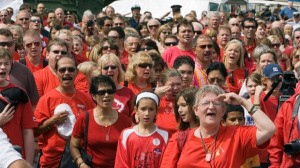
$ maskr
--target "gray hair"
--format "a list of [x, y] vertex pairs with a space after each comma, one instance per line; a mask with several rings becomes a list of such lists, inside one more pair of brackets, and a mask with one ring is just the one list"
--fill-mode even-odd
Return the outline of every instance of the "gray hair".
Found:
[[198, 105], [200, 100], [207, 94], [209, 93], [213, 93], [217, 95], [225, 93], [224, 92], [224, 90], [217, 86], [213, 85], [206, 85], [204, 86], [200, 89], [198, 90], [196, 94], [195, 101], [194, 105], [196, 106]]
[[217, 17], [220, 19], [220, 15], [219, 12], [213, 11], [214, 12], [209, 12], [208, 14], [208, 18]]
[[264, 53], [269, 53], [273, 55], [275, 57], [273, 58], [276, 63], [277, 63], [277, 58], [275, 53], [274, 50], [270, 49], [267, 45], [261, 44], [259, 45], [254, 49], [252, 54], [254, 59], [255, 59], [256, 62], [260, 60], [261, 55], [266, 54]]

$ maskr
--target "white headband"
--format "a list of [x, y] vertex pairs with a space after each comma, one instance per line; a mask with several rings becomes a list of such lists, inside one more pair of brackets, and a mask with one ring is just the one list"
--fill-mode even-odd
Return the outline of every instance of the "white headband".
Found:
[[140, 93], [137, 97], [136, 102], [136, 105], [138, 103], [140, 99], [145, 98], [150, 98], [154, 100], [156, 103], [158, 107], [159, 103], [159, 99], [157, 95], [153, 93], [149, 92], [144, 92]]

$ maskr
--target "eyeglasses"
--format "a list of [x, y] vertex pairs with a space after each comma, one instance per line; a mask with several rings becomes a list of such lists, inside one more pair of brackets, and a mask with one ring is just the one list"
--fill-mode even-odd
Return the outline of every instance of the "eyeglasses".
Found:
[[153, 65], [149, 63], [142, 63], [137, 65], [139, 66], [137, 67], [144, 68], [145, 68], [149, 67], [151, 69]]
[[165, 43], [165, 46], [174, 46], [178, 44], [177, 42], [169, 42]]
[[160, 32], [165, 35], [168, 34], [168, 35], [172, 33], [170, 32]]
[[113, 89], [108, 89], [104, 90], [99, 90], [95, 93], [100, 96], [107, 94], [105, 93], [110, 94], [114, 94], [115, 92], [115, 90]]
[[215, 107], [220, 107], [224, 105], [223, 103], [216, 101], [206, 101], [198, 104], [205, 107], [206, 107], [210, 105], [211, 104]]
[[212, 78], [208, 79], [208, 80], [210, 84], [217, 83], [219, 85], [223, 85], [225, 81], [223, 79], [217, 78]]
[[300, 36], [298, 36], [294, 38], [299, 39], [300, 37]]
[[67, 51], [53, 50], [52, 52], [55, 54], [59, 54], [60, 53], [62, 55], [66, 55], [67, 53]]
[[18, 20], [24, 21], [28, 21], [30, 19], [28, 18], [21, 18]]
[[75, 72], [76, 68], [72, 67], [61, 67], [63, 68], [59, 68], [58, 71], [58, 72], [63, 73], [65, 73], [67, 71], [71, 73]]
[[36, 23], [40, 23], [42, 22], [38, 19], [33, 19], [29, 21]]
[[229, 82], [233, 85], [234, 85], [234, 81], [233, 72], [232, 70], [229, 74]]
[[244, 26], [245, 29], [251, 29], [249, 28], [256, 29], [256, 26]]
[[152, 47], [148, 46], [149, 47], [144, 47], [139, 50], [142, 51], [148, 51], [156, 48]]
[[200, 48], [203, 49], [207, 48], [210, 49], [212, 48], [212, 45], [210, 44], [206, 45], [199, 45]]
[[200, 35], [202, 34], [202, 31], [194, 31], [195, 34]]
[[160, 26], [158, 25], [151, 25], [147, 26], [151, 29], [154, 28], [158, 28]]
[[109, 67], [112, 71], [113, 70], [117, 69], [117, 66], [106, 66], [101, 69], [103, 69], [107, 71], [108, 69], [109, 71]]
[[120, 26], [124, 25], [124, 23], [114, 23], [115, 26]]
[[31, 48], [33, 45], [37, 47], [40, 46], [40, 42], [31, 42], [33, 43], [28, 43], [24, 45], [28, 48]]
[[0, 42], [0, 46], [3, 47], [7, 46], [8, 47], [12, 47], [14, 43], [14, 41], [9, 41], [7, 42]]
[[278, 48], [280, 47], [280, 43], [273, 43], [272, 46], [274, 49], [275, 47]]
[[102, 50], [108, 50], [108, 49], [112, 50], [116, 50], [118, 48], [114, 45], [110, 46], [104, 46], [103, 45]]

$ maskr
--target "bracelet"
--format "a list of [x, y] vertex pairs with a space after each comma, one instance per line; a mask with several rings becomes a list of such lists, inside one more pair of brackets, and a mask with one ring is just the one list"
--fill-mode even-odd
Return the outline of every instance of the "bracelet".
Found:
[[248, 113], [252, 116], [258, 109], [258, 107], [256, 107], [261, 105], [258, 104], [253, 104], [253, 105]]
[[85, 162], [82, 162], [78, 164], [78, 168], [80, 168], [80, 166]]

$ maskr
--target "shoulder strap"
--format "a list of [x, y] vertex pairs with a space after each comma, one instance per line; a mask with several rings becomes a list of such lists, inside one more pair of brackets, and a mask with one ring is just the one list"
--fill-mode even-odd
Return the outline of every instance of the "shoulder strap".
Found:
[[85, 119], [85, 123], [84, 138], [84, 150], [87, 151], [88, 137], [88, 130], [89, 120], [89, 116], [88, 111], [85, 111], [85, 117], [86, 115]]
[[48, 65], [48, 61], [45, 59], [43, 59], [43, 67], [46, 67]]
[[178, 131], [177, 144], [179, 151], [180, 154], [184, 146], [188, 136], [188, 130], [183, 130], [185, 131]]
[[292, 115], [292, 125], [289, 132], [288, 140], [290, 140], [291, 135], [293, 128], [293, 124], [296, 116], [297, 116], [300, 104], [300, 96], [298, 95], [297, 94], [296, 100], [294, 104], [294, 107]]
[[24, 64], [22, 65], [26, 65], [26, 61], [25, 58], [21, 58], [19, 61], [19, 63]]
[[249, 74], [249, 72], [246, 68], [245, 70], [245, 78], [247, 78]]
[[128, 82], [129, 81], [125, 80], [123, 86], [128, 87]]
[[156, 87], [156, 83], [152, 82], [151, 85], [152, 90], [154, 91]]

